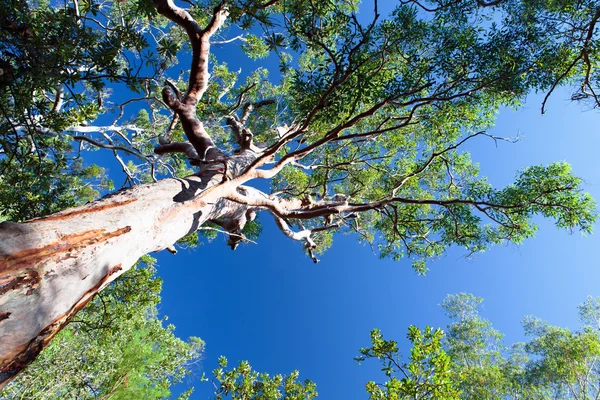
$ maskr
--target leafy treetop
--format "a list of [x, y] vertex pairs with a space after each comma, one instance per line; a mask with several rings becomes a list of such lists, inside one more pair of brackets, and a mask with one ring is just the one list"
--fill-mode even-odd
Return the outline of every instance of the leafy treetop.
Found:
[[[425, 261], [456, 245], [476, 253], [495, 243], [524, 241], [537, 230], [531, 219], [537, 213], [554, 220], [558, 227], [590, 232], [596, 217], [595, 204], [565, 163], [529, 167], [517, 173], [515, 183], [501, 189], [492, 188], [462, 148], [465, 142], [492, 137], [488, 132], [500, 107], [518, 107], [530, 91], [545, 91], [549, 96], [558, 86], [576, 84], [575, 99], [596, 103], [597, 22], [600, 8], [596, 1], [511, 0], [497, 1], [402, 1], [389, 16], [381, 16], [377, 1], [362, 5], [350, 0], [315, 2], [305, 0], [197, 2], [180, 7], [170, 0], [127, 2], [78, 2], [64, 6], [15, 0], [2, 5], [1, 125], [0, 189], [11, 201], [1, 206], [4, 218], [29, 218], [36, 213], [15, 205], [22, 201], [66, 206], [56, 191], [83, 199], [91, 197], [89, 178], [102, 188], [108, 184], [99, 169], [89, 170], [78, 165], [81, 153], [70, 148], [74, 140], [81, 149], [103, 148], [113, 152], [126, 176], [126, 185], [191, 172], [187, 163], [201, 172], [226, 167], [225, 187], [238, 187], [223, 197], [248, 209], [243, 221], [211, 220], [230, 234], [232, 247], [245, 238], [242, 228], [259, 210], [270, 212], [285, 235], [302, 241], [313, 260], [331, 244], [334, 232], [352, 232], [382, 257], [410, 258], [417, 273], [426, 272]], [[231, 69], [212, 54], [211, 45], [238, 46], [252, 58], [277, 57], [279, 71], [259, 67], [247, 74]], [[251, 179], [267, 179], [272, 184], [269, 193], [245, 185]], [[29, 179], [15, 186], [21, 174]], [[191, 47], [191, 59], [183, 55]]]

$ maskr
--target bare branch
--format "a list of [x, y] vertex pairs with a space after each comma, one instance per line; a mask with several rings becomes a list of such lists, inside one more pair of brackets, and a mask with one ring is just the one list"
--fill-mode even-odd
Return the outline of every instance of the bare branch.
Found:
[[189, 160], [191, 165], [199, 165], [200, 158], [198, 154], [192, 145], [188, 143], [178, 142], [168, 143], [157, 146], [154, 150], [155, 153], [161, 155], [169, 153], [183, 153], [187, 156]]
[[[177, 113], [174, 113], [173, 117], [172, 118], [171, 123], [165, 132], [164, 137], [169, 138], [170, 138], [172, 132], [175, 128], [176, 125], [179, 120], [179, 117]], [[160, 144], [164, 144], [166, 143], [162, 143]]]
[[128, 100], [124, 102], [119, 105], [119, 113], [115, 119], [113, 121], [111, 125], [115, 125], [123, 115], [124, 113], [124, 107], [129, 104], [133, 102], [148, 100], [157, 100], [156, 98], [152, 97], [142, 97], [140, 98], [133, 98]]
[[275, 104], [275, 101], [272, 99], [268, 99], [253, 103], [249, 103], [249, 102], [244, 105], [242, 115], [240, 119], [240, 122], [245, 125], [252, 111], [259, 108], [263, 107], [267, 105]]
[[60, 111], [62, 107], [63, 103], [63, 98], [64, 88], [63, 84], [59, 84], [56, 89], [55, 98], [55, 99], [52, 110], [55, 113]]
[[546, 94], [543, 100], [541, 109], [541, 113], [544, 114], [546, 110], [545, 111], [546, 104], [550, 96], [563, 79], [568, 76], [568, 75], [578, 62], [586, 58], [590, 48], [589, 48], [591, 39], [592, 39], [596, 24], [600, 18], [600, 9], [598, 9], [590, 22], [588, 27], [587, 34], [582, 44], [582, 50], [578, 55], [569, 65], [563, 73], [559, 75]]
[[228, 39], [217, 41], [213, 41], [212, 40], [211, 45], [219, 45], [231, 43], [237, 40], [241, 40], [241, 41], [245, 42], [248, 40], [242, 35], [238, 35], [238, 36]]
[[212, 18], [205, 29], [201, 29], [198, 24], [188, 12], [174, 4], [172, 0], [154, 0], [159, 13], [184, 28], [189, 37], [192, 48], [192, 60], [187, 93], [181, 98], [175, 85], [169, 82], [162, 92], [164, 102], [179, 115], [185, 135], [197, 153], [203, 161], [221, 158], [223, 154], [215, 145], [213, 141], [204, 128], [203, 124], [196, 115], [196, 106], [207, 88], [209, 76], [208, 69], [208, 61], [210, 50], [210, 38], [223, 24], [228, 14], [226, 7], [222, 4], [214, 9]]
[[122, 146], [103, 143], [97, 141], [93, 139], [83, 136], [75, 135], [72, 139], [80, 141], [85, 141], [98, 147], [107, 149], [123, 151], [127, 153], [135, 156], [145, 161], [148, 161], [148, 157], [137, 151], [127, 147]]
[[312, 231], [307, 229], [303, 229], [302, 231], [296, 232], [291, 229], [286, 221], [282, 218], [278, 216], [274, 213], [272, 213], [276, 223], [280, 230], [288, 237], [294, 240], [301, 241], [305, 241], [305, 247], [314, 263], [318, 263], [319, 259], [315, 256], [313, 250], [317, 247], [315, 242], [312, 240], [311, 235]]
[[208, 60], [210, 49], [210, 38], [223, 24], [228, 14], [226, 7], [222, 4], [215, 8], [212, 18], [208, 25], [201, 33], [198, 41], [196, 38], [192, 38], [193, 53], [192, 60], [192, 67], [190, 73], [190, 78], [188, 90], [185, 100], [186, 104], [191, 104], [196, 105], [199, 100], [207, 88], [209, 76], [208, 69]]
[[180, 112], [182, 110], [182, 106], [181, 102], [176, 94], [171, 87], [165, 87], [162, 91], [162, 98], [164, 103], [171, 109], [176, 112]]
[[255, 241], [248, 239], [245, 235], [232, 232], [211, 227], [201, 226], [203, 227], [198, 228], [198, 230], [209, 230], [218, 232], [224, 234], [228, 235], [228, 236], [237, 238], [242, 240], [243, 241], [255, 244], [257, 244]]
[[128, 130], [136, 132], [143, 132], [144, 129], [138, 127], [134, 125], [124, 125], [120, 126], [116, 125], [105, 126], [85, 125], [78, 126], [72, 126], [65, 129], [65, 131], [69, 132], [88, 133], [97, 132], [101, 133], [108, 132], [119, 132], [124, 130]]
[[232, 130], [234, 134], [234, 137], [239, 146], [241, 151], [248, 150], [258, 153], [262, 150], [260, 148], [253, 144], [253, 136], [252, 132], [243, 125], [236, 117], [232, 116], [226, 116], [226, 123]]
[[179, 89], [171, 80], [167, 79], [165, 82], [165, 84], [169, 86], [173, 91], [177, 99], [180, 100], [183, 98]]

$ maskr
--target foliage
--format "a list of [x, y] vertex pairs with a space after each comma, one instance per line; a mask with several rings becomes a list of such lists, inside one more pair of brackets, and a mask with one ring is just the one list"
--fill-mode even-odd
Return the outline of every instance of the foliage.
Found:
[[[33, 5], [20, 1], [10, 1], [1, 3], [0, 55], [0, 127], [4, 133], [0, 137], [0, 220], [22, 221], [43, 216], [96, 199], [102, 191], [115, 189], [103, 168], [85, 163], [81, 149], [74, 151], [71, 145], [72, 137], [60, 131], [96, 118], [101, 109], [99, 104], [106, 82], [126, 82], [132, 89], [141, 81], [123, 64], [124, 49], [133, 46], [144, 47], [146, 42], [135, 23], [108, 38], [78, 22], [73, 9], [52, 7], [44, 1]], [[154, 259], [146, 255], [142, 260], [147, 267], [133, 269], [99, 293], [56, 338], [34, 363], [0, 393], [1, 398], [59, 399], [66, 398], [169, 398], [171, 385], [191, 373], [190, 367], [199, 359], [204, 343], [195, 337], [186, 342], [174, 337], [173, 325], [163, 326], [164, 320], [158, 319], [157, 305], [160, 301], [161, 280], [155, 276]], [[91, 18], [103, 12], [90, 3], [80, 2], [82, 8], [80, 18]], [[53, 99], [43, 94], [48, 90], [56, 90]], [[79, 91], [63, 93], [62, 85]], [[121, 16], [114, 10], [113, 18]]]
[[[113, 188], [101, 168], [80, 161], [89, 149], [109, 150], [119, 162], [129, 185], [192, 172], [188, 167], [223, 162], [185, 155], [158, 156], [151, 151], [166, 144], [192, 140], [192, 127], [202, 126], [213, 150], [230, 159], [243, 152], [230, 122], [235, 119], [253, 141], [254, 173], [269, 180], [258, 202], [246, 196], [246, 207], [273, 213], [286, 235], [302, 240], [312, 258], [333, 243], [335, 233], [350, 233], [370, 244], [380, 257], [410, 258], [417, 273], [426, 273], [426, 261], [457, 245], [472, 254], [499, 243], [520, 243], [535, 233], [534, 215], [552, 219], [558, 227], [590, 233], [597, 216], [595, 204], [565, 163], [528, 167], [517, 173], [514, 184], [493, 189], [463, 148], [465, 143], [484, 138], [501, 140], [488, 134], [500, 107], [518, 107], [528, 93], [538, 91], [550, 94], [561, 85], [576, 86], [573, 98], [597, 106], [599, 44], [596, 29], [600, 7], [599, 1], [509, 0], [490, 1], [404, 0], [384, 19], [375, 6], [372, 14], [358, 16], [358, 1], [227, 1], [229, 17], [211, 40], [238, 47], [253, 59], [278, 58], [278, 70], [268, 70], [269, 62], [246, 73], [219, 60], [218, 53], [209, 54], [191, 68], [187, 51], [197, 56], [208, 42], [190, 39], [216, 20], [213, 0], [188, 3], [189, 19], [165, 18], [164, 1], [97, 2], [77, 1], [72, 4], [11, 0], [0, 4], [0, 219], [26, 220], [93, 199], [100, 189]], [[596, 349], [596, 327], [573, 333], [532, 321], [525, 325], [536, 338], [526, 345], [505, 349], [500, 336], [476, 311], [477, 298], [459, 296], [444, 303], [455, 319], [444, 346], [440, 330], [409, 328], [409, 337], [415, 349], [407, 363], [398, 362], [396, 343], [384, 340], [376, 330], [363, 357], [382, 359], [389, 381], [383, 386], [368, 384], [372, 399], [422, 393], [451, 398], [457, 395], [452, 381], [466, 398], [494, 398], [525, 392], [528, 398], [589, 390], [581, 375]], [[24, 391], [43, 386], [55, 395], [167, 396], [169, 384], [184, 374], [183, 364], [200, 350], [201, 342], [181, 343], [156, 318], [156, 288], [148, 270], [137, 269], [130, 276], [149, 286], [148, 291], [132, 290], [123, 279], [95, 299], [38, 361], [39, 379], [26, 374], [11, 387]], [[216, 371], [223, 395], [245, 396], [252, 391], [310, 398], [315, 395], [312, 383], [297, 384], [295, 373], [286, 378], [259, 375], [244, 362], [230, 372]], [[191, 83], [210, 72], [210, 78], [192, 112], [184, 113], [171, 108], [168, 94], [180, 91], [187, 97]], [[229, 226], [253, 239], [261, 232], [259, 223], [237, 224], [215, 219], [207, 228]], [[50, 359], [54, 355], [75, 369], [61, 380]], [[194, 234], [182, 242], [190, 246], [199, 240]], [[166, 97], [158, 95], [168, 78]], [[401, 380], [391, 375], [404, 371]], [[577, 367], [564, 369], [566, 361]], [[195, 153], [207, 155], [208, 147]]]
[[2, 399], [63, 399], [67, 398], [90, 399], [104, 398], [119, 399], [163, 399], [171, 397], [170, 387], [192, 372], [190, 367], [200, 359], [204, 344], [199, 338], [191, 338], [186, 342], [174, 336], [174, 325], [162, 326], [166, 318], [158, 319], [157, 307], [160, 300], [161, 280], [155, 276], [154, 260], [147, 256], [142, 260], [148, 265], [132, 269], [96, 296], [54, 340], [33, 363], [0, 393]]
[[[600, 356], [600, 298], [589, 297], [579, 308], [583, 329], [574, 332], [568, 329], [550, 325], [536, 318], [526, 317], [523, 321], [524, 332], [531, 338], [527, 343], [503, 344], [503, 335], [493, 328], [491, 323], [480, 316], [479, 309], [483, 299], [464, 293], [447, 296], [441, 304], [451, 321], [446, 333], [440, 329], [409, 327], [407, 337], [412, 347], [407, 357], [402, 357], [397, 341], [385, 339], [379, 329], [371, 330], [371, 346], [360, 349], [360, 355], [354, 358], [360, 364], [374, 358], [380, 362], [382, 371], [387, 381], [380, 383], [370, 381], [365, 384], [369, 399], [478, 399], [591, 399], [597, 397], [600, 371], [597, 361]], [[222, 356], [219, 360], [220, 367], [213, 371], [217, 400], [230, 396], [234, 399], [306, 399], [316, 397], [316, 388], [312, 382], [299, 383], [297, 371], [286, 377], [280, 375], [272, 376], [255, 372], [246, 360], [228, 371], [226, 359]]]
[[[600, 329], [586, 324], [579, 332], [551, 325], [536, 318], [528, 317], [523, 320], [524, 331], [530, 338], [527, 342], [508, 345], [502, 343], [502, 335], [491, 327], [491, 323], [479, 315], [476, 305], [482, 300], [463, 293], [458, 295], [448, 296], [443, 304], [453, 321], [449, 326], [445, 346], [454, 364], [454, 380], [461, 383], [457, 386], [462, 390], [461, 398], [470, 399], [493, 399], [497, 398], [516, 399], [544, 399], [548, 398], [575, 399], [595, 398], [598, 394], [597, 384], [600, 372], [595, 362], [600, 354]], [[597, 305], [599, 300], [591, 297], [580, 307], [581, 322], [585, 324], [592, 319], [598, 317]]]
[[298, 382], [299, 372], [295, 371], [286, 376], [282, 375], [277, 375], [271, 376], [265, 373], [260, 373], [253, 370], [247, 361], [241, 361], [238, 366], [234, 367], [230, 370], [226, 370], [228, 363], [227, 359], [222, 356], [219, 359], [219, 367], [213, 371], [214, 377], [213, 381], [218, 385], [215, 394], [215, 400], [221, 400], [230, 395], [232, 399], [257, 399], [274, 400], [278, 399], [287, 400], [309, 400], [317, 397], [316, 385], [308, 379], [303, 382]]
[[399, 350], [396, 342], [385, 340], [378, 329], [371, 330], [371, 337], [372, 347], [360, 349], [361, 356], [354, 358], [359, 362], [372, 358], [380, 360], [383, 372], [388, 379], [383, 385], [371, 381], [366, 384], [366, 389], [370, 399], [374, 400], [393, 399], [413, 399], [417, 398], [458, 400], [460, 392], [455, 389], [452, 374], [450, 357], [446, 353], [442, 347], [443, 331], [439, 329], [434, 330], [429, 326], [423, 331], [414, 326], [410, 326], [407, 337], [413, 346], [411, 350], [408, 362], [402, 362], [399, 355]]
[[[446, 313], [453, 321], [448, 327], [446, 343], [448, 353], [456, 366], [454, 378], [462, 392], [462, 398], [473, 399], [479, 399], [496, 398], [510, 395], [512, 390], [520, 390], [512, 386], [518, 382], [518, 377], [517, 365], [511, 365], [511, 360], [505, 359], [505, 349], [502, 343], [502, 335], [492, 327], [491, 323], [479, 316], [478, 308], [483, 300], [470, 294], [461, 293], [457, 295], [448, 295], [442, 303]], [[515, 351], [521, 347], [517, 346]]]
[[592, 399], [598, 396], [598, 383], [600, 371], [596, 361], [600, 355], [600, 331], [598, 324], [600, 298], [589, 297], [579, 308], [583, 329], [574, 332], [568, 329], [550, 325], [536, 318], [528, 317], [523, 320], [524, 331], [531, 338], [526, 343], [504, 344], [502, 335], [492, 327], [491, 323], [479, 315], [479, 309], [482, 299], [466, 293], [447, 296], [442, 305], [451, 321], [446, 333], [427, 327], [423, 333], [413, 325], [409, 329], [408, 337], [412, 345], [409, 360], [402, 361], [397, 343], [383, 338], [380, 331], [376, 329], [371, 332], [372, 347], [361, 349], [357, 362], [372, 358], [379, 358], [388, 381], [382, 384], [371, 382], [367, 383], [367, 392], [371, 399], [402, 399], [406, 398], [439, 399]]
[[34, 154], [25, 154], [18, 160], [0, 159], [0, 168], [4, 171], [0, 175], [0, 220], [22, 221], [46, 215], [96, 199], [100, 190], [114, 190], [113, 182], [106, 178], [104, 170], [96, 165], [82, 166], [82, 158], [70, 160], [62, 154], [54, 157], [39, 157]]
[[[47, 1], [31, 2], [20, 0], [10, 0], [0, 4], [0, 131], [0, 181], [2, 197], [12, 204], [19, 200], [19, 207], [8, 209], [2, 204], [0, 211], [5, 219], [22, 220], [70, 207], [79, 202], [93, 200], [98, 194], [97, 189], [113, 190], [112, 184], [106, 180], [102, 169], [95, 166], [82, 167], [81, 150], [87, 147], [80, 142], [78, 151], [74, 152], [71, 144], [78, 136], [73, 128], [87, 125], [102, 115], [116, 112], [108, 98], [113, 90], [121, 85], [134, 92], [151, 90], [151, 78], [159, 73], [166, 65], [148, 49], [148, 19], [142, 17], [145, 13], [141, 4], [119, 3], [113, 7], [86, 1], [60, 6]], [[111, 139], [109, 145], [118, 146], [120, 141]], [[68, 200], [62, 192], [69, 192], [73, 198]]]

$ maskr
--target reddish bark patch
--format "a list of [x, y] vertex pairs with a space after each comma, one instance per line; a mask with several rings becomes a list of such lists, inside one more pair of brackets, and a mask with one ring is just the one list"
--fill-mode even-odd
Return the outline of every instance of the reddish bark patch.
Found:
[[32, 293], [38, 286], [41, 279], [39, 272], [31, 269], [26, 271], [23, 275], [10, 279], [5, 280], [0, 282], [0, 296], [12, 290], [18, 289], [24, 287], [30, 288], [29, 289], [26, 294], [28, 295]]
[[0, 277], [10, 271], [18, 270], [26, 267], [38, 265], [58, 254], [77, 250], [94, 244], [103, 242], [131, 231], [131, 227], [127, 226], [108, 233], [104, 230], [91, 230], [75, 234], [68, 235], [64, 235], [61, 241], [50, 244], [41, 248], [28, 249], [17, 253], [4, 256], [0, 256]]
[[0, 322], [6, 319], [8, 319], [11, 314], [10, 312], [3, 312], [1, 313], [0, 314]]
[[107, 276], [108, 277], [122, 270], [122, 264], [119, 264], [109, 269]]
[[78, 215], [98, 212], [113, 208], [118, 207], [137, 201], [137, 199], [130, 199], [125, 201], [117, 202], [109, 202], [105, 204], [100, 204], [61, 213], [56, 213], [49, 216], [44, 217], [37, 219], [31, 220], [24, 223], [38, 222], [42, 221], [44, 222], [54, 220], [61, 220], [69, 218]]

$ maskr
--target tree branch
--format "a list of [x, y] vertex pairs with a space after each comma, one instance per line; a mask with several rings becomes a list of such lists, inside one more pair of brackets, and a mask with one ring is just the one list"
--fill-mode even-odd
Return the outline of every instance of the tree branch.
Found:
[[301, 241], [305, 241], [305, 247], [314, 263], [318, 263], [319, 259], [315, 256], [313, 251], [317, 246], [315, 242], [311, 238], [312, 231], [307, 229], [297, 232], [293, 231], [285, 220], [274, 213], [271, 213], [273, 216], [277, 225], [282, 232], [288, 237], [294, 240]]
[[583, 42], [581, 51], [578, 55], [569, 65], [565, 71], [561, 74], [558, 77], [551, 86], [549, 90], [545, 96], [542, 103], [541, 112], [543, 115], [547, 111], [545, 110], [546, 104], [550, 96], [563, 79], [566, 77], [579, 61], [585, 58], [590, 50], [589, 46], [597, 23], [600, 18], [600, 8], [596, 10], [596, 12], [589, 24], [586, 36]]
[[98, 147], [108, 149], [115, 150], [119, 150], [135, 156], [145, 161], [149, 161], [147, 157], [136, 150], [133, 150], [130, 148], [122, 146], [103, 143], [97, 141], [93, 139], [83, 136], [77, 135], [72, 137], [75, 140], [81, 141], [85, 141]]
[[234, 116], [225, 116], [226, 123], [232, 130], [234, 134], [234, 138], [239, 146], [241, 151], [248, 150], [258, 153], [261, 152], [262, 149], [257, 146], [253, 144], [253, 135], [251, 131], [247, 128]]
[[196, 114], [196, 106], [207, 88], [209, 76], [208, 69], [208, 61], [210, 50], [210, 38], [223, 24], [228, 14], [225, 4], [221, 4], [214, 9], [212, 19], [205, 28], [201, 29], [198, 24], [188, 12], [174, 4], [172, 0], [153, 0], [159, 13], [174, 22], [185, 30], [190, 40], [193, 54], [187, 93], [181, 98], [176, 87], [170, 81], [162, 92], [164, 102], [175, 112], [179, 115], [185, 135], [197, 153], [203, 161], [208, 161], [222, 158], [223, 154], [215, 145]]
[[158, 146], [154, 150], [154, 152], [159, 155], [163, 155], [169, 153], [184, 153], [187, 157], [191, 165], [200, 165], [199, 161], [200, 157], [192, 145], [188, 143], [179, 142], [170, 143], [162, 144]]
[[265, 100], [260, 101], [253, 103], [248, 102], [244, 105], [241, 118], [240, 117], [240, 122], [245, 125], [252, 111], [259, 108], [269, 105], [273, 104], [276, 102], [272, 99], [267, 99]]
[[232, 232], [225, 230], [218, 229], [213, 227], [208, 227], [204, 226], [197, 229], [200, 230], [209, 230], [228, 235], [228, 236], [240, 239], [242, 241], [248, 242], [250, 243], [257, 244], [255, 241], [248, 239], [245, 235]]

